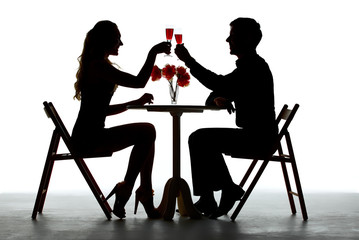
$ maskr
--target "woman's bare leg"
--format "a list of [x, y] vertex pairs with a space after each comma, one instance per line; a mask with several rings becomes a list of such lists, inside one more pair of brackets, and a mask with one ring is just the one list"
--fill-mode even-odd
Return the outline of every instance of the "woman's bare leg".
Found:
[[154, 150], [156, 135], [155, 127], [149, 123], [134, 123], [132, 124], [122, 125], [107, 129], [106, 130], [103, 138], [96, 151], [110, 151], [114, 152], [133, 146], [131, 153], [127, 170], [125, 177], [125, 181], [131, 186], [133, 186], [139, 173], [141, 173], [141, 184], [152, 188], [151, 176], [152, 178], [152, 170], [154, 155]]

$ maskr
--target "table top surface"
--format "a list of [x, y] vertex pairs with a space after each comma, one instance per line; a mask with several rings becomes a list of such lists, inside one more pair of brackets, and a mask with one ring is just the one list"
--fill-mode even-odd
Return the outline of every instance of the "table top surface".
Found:
[[130, 109], [135, 109], [151, 111], [164, 112], [202, 112], [205, 110], [221, 110], [221, 108], [214, 106], [194, 105], [128, 105], [127, 108]]

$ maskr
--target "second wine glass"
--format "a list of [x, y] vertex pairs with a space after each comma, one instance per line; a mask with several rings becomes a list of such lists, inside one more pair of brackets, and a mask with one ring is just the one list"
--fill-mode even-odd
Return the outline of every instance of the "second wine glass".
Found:
[[[175, 29], [171, 26], [167, 26], [166, 29], [166, 38], [167, 42], [171, 42], [173, 36], [174, 30]], [[168, 54], [164, 56], [168, 56], [172, 57], [170, 56], [172, 55]]]
[[182, 44], [183, 41], [182, 36], [183, 36], [182, 31], [181, 29], [176, 29], [175, 36], [175, 37], [177, 44]]
[[[182, 31], [180, 28], [176, 29], [175, 36], [175, 37], [177, 44], [182, 44], [183, 42], [183, 40], [182, 35], [183, 37]], [[177, 60], [181, 60], [179, 59], [177, 58]]]

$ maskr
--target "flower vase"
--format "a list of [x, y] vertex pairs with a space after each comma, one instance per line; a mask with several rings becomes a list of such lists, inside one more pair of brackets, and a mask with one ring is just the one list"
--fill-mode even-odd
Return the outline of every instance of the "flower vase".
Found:
[[176, 86], [173, 86], [172, 82], [173, 81], [169, 82], [169, 89], [171, 101], [171, 104], [177, 104], [177, 102], [179, 91], [179, 87], [177, 83], [175, 81], [174, 84]]

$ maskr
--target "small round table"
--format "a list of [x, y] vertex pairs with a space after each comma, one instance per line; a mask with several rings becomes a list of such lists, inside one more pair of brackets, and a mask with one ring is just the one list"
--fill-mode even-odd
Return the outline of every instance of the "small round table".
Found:
[[176, 199], [177, 197], [179, 213], [183, 216], [188, 216], [192, 218], [197, 219], [201, 217], [201, 215], [195, 208], [193, 204], [189, 187], [186, 181], [180, 177], [180, 119], [183, 113], [201, 113], [205, 110], [220, 110], [220, 108], [211, 106], [187, 105], [147, 105], [143, 106], [137, 105], [128, 105], [127, 109], [139, 109], [146, 110], [149, 112], [168, 112], [171, 114], [173, 121], [173, 177], [168, 180], [165, 186], [163, 197], [158, 209], [159, 209], [162, 215], [165, 220], [172, 220], [175, 212], [175, 207]]

